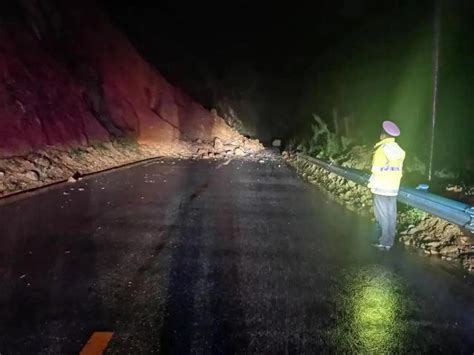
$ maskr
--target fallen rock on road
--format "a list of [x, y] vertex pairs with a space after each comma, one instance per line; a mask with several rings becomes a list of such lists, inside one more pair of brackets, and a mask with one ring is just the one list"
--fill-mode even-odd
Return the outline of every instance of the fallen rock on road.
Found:
[[[166, 144], [140, 144], [130, 141], [116, 141], [66, 150], [57, 148], [48, 148], [23, 156], [0, 159], [0, 197], [28, 189], [35, 188], [61, 181], [72, 183], [79, 181], [84, 175], [156, 157], [207, 159], [227, 159], [232, 156], [241, 157], [248, 155], [257, 155], [263, 151], [263, 146], [257, 141], [236, 134], [228, 136], [228, 142], [216, 136], [213, 141], [197, 140], [193, 142], [185, 141], [177, 141]], [[230, 145], [231, 149], [226, 150]]]

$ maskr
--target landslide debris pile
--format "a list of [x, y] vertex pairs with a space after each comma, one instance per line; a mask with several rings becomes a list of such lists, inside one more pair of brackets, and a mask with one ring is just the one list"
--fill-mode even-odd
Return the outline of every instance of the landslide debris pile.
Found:
[[[474, 244], [471, 236], [457, 226], [418, 210], [404, 206], [398, 216], [399, 239], [402, 243], [422, 249], [426, 254], [439, 256], [448, 260], [458, 259], [467, 270], [474, 271]], [[308, 162], [304, 159], [298, 158], [296, 154], [284, 151], [283, 156], [286, 161], [297, 169], [298, 173], [309, 182], [318, 186], [335, 200], [354, 212], [372, 218], [373, 214], [372, 197], [369, 189], [346, 179]], [[337, 163], [345, 167], [369, 170], [370, 166], [372, 153], [370, 147], [354, 146]], [[413, 166], [407, 165], [406, 169], [411, 172], [418, 169], [416, 160]]]
[[242, 136], [213, 111], [209, 111], [178, 88], [169, 83], [158, 71], [145, 61], [127, 39], [108, 20], [92, 0], [71, 3], [57, 0], [39, 0], [0, 4], [0, 195], [6, 194], [60, 180], [77, 173], [83, 174], [155, 156], [214, 158], [255, 154], [264, 149], [260, 143]]
[[236, 140], [224, 144], [220, 138], [215, 137], [213, 141], [206, 142], [199, 139], [192, 142], [183, 141], [178, 144], [176, 142], [156, 144], [139, 144], [135, 141], [125, 140], [115, 140], [90, 146], [81, 146], [71, 149], [50, 148], [38, 150], [27, 155], [0, 159], [0, 197], [17, 192], [46, 185], [65, 180], [73, 180], [84, 175], [151, 158], [158, 157], [204, 159], [215, 159], [241, 157], [252, 159], [258, 159], [263, 153], [263, 146], [257, 141], [238, 136]]

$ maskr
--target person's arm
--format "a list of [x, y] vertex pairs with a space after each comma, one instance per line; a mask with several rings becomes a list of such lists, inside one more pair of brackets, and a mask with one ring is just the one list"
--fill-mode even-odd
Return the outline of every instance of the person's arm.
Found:
[[372, 166], [372, 174], [376, 174], [381, 172], [383, 168], [387, 167], [388, 160], [383, 148], [384, 147], [379, 147], [376, 151], [374, 155]]
[[385, 166], [387, 160], [384, 152], [383, 151], [382, 147], [379, 147], [375, 150], [372, 161], [371, 176], [369, 179], [368, 188], [372, 187], [371, 184], [374, 180], [374, 176], [380, 173], [381, 171], [381, 167]]
[[366, 185], [370, 188], [372, 187], [371, 185], [373, 181], [374, 176], [373, 174], [375, 159], [377, 151], [377, 150], [373, 153], [372, 159], [371, 174], [368, 181], [368, 185]]

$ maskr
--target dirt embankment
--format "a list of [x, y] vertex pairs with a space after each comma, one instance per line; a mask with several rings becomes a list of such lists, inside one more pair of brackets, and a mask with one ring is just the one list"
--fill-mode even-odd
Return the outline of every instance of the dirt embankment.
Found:
[[227, 124], [214, 110], [210, 112], [178, 88], [171, 84], [137, 52], [130, 42], [108, 20], [92, 0], [71, 3], [57, 0], [21, 1], [0, 6], [0, 196], [85, 174], [156, 156], [214, 158], [254, 154], [263, 149], [259, 142], [245, 138]]
[[[448, 260], [459, 260], [466, 269], [474, 272], [474, 240], [468, 233], [462, 230], [457, 226], [423, 212], [419, 210], [403, 206], [398, 216], [398, 238], [401, 243], [421, 249], [428, 255], [436, 255]], [[295, 167], [301, 176], [311, 183], [317, 185], [328, 193], [335, 200], [356, 213], [369, 217], [373, 217], [372, 197], [369, 189], [348, 180], [299, 158], [295, 155], [284, 152], [283, 156], [289, 164]], [[347, 167], [361, 169], [367, 169], [370, 162], [370, 151], [363, 147], [354, 147], [350, 155], [352, 157], [340, 165]]]
[[26, 155], [0, 159], [0, 197], [26, 190], [66, 180], [73, 182], [85, 175], [147, 159], [158, 157], [205, 159], [231, 159], [235, 157], [253, 157], [258, 158], [258, 154], [263, 150], [263, 146], [257, 141], [238, 136], [233, 141], [224, 141], [217, 136], [211, 141], [203, 141], [199, 139], [192, 141], [183, 141], [155, 144], [139, 144], [133, 141], [119, 140], [87, 146], [82, 146], [71, 149], [49, 148], [41, 149]]

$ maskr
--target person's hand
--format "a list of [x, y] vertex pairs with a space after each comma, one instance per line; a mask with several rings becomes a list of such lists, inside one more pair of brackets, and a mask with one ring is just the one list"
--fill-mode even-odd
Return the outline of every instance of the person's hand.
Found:
[[371, 184], [373, 180], [373, 175], [371, 175], [368, 180], [367, 188], [368, 186], [370, 189], [371, 185]]

